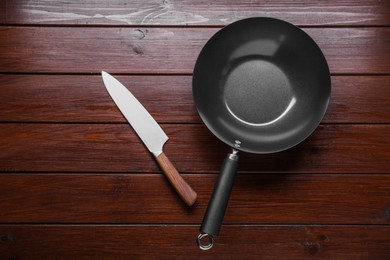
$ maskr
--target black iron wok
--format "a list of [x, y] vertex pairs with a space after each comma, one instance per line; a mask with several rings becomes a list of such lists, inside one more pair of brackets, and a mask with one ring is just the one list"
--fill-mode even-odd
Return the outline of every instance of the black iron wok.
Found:
[[195, 65], [193, 76], [193, 95], [197, 109], [204, 123], [213, 134], [233, 149], [224, 162], [201, 226], [198, 242], [201, 249], [211, 249], [214, 237], [218, 235], [230, 194], [238, 162], [238, 151], [263, 154], [278, 152], [294, 146], [306, 139], [317, 127], [325, 114], [329, 101], [331, 89], [330, 73], [325, 57], [316, 43], [304, 31], [293, 25], [281, 20], [270, 18], [249, 18], [232, 23], [219, 31], [209, 40], [200, 53]]

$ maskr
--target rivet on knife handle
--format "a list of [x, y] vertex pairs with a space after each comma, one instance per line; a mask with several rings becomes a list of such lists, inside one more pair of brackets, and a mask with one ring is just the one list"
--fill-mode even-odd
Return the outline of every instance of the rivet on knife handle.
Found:
[[197, 198], [197, 194], [196, 193], [181, 176], [173, 165], [163, 152], [161, 154], [156, 157], [157, 162], [176, 191], [182, 199], [188, 206], [192, 206], [195, 202]]
[[170, 182], [177, 192], [187, 205], [192, 206], [196, 200], [197, 195], [193, 189], [183, 179], [175, 168], [162, 151], [165, 143], [168, 139], [168, 137], [162, 129], [149, 113], [127, 88], [111, 75], [106, 72], [102, 71], [102, 76], [106, 89], [122, 113], [128, 121], [149, 150], [154, 156]]

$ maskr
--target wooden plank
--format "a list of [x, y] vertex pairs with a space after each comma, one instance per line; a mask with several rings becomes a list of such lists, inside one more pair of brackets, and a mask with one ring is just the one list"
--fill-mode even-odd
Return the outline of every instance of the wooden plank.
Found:
[[[217, 178], [217, 174], [185, 174], [184, 177], [198, 193], [198, 201], [192, 208], [188, 208], [178, 197], [162, 174], [0, 174], [0, 205], [2, 209], [0, 216], [0, 223], [101, 223], [178, 224], [193, 223], [200, 224]], [[258, 223], [279, 224], [314, 224], [318, 223], [337, 224], [390, 224], [390, 175], [386, 174], [264, 174], [255, 174], [247, 175], [242, 173], [237, 176], [223, 224], [254, 224]]]
[[390, 123], [390, 109], [389, 105], [390, 90], [389, 85], [390, 81], [390, 77], [345, 77], [339, 76], [331, 78], [332, 86], [331, 100], [325, 117], [323, 121], [330, 123]]
[[189, 0], [179, 1], [129, 1], [119, 0], [107, 2], [103, 0], [97, 1], [69, 1], [59, 3], [54, 1], [34, 1], [30, 0], [18, 1], [7, 0], [0, 7], [6, 10], [6, 15], [0, 22], [15, 24], [65, 24], [88, 25], [191, 25], [223, 25], [237, 20], [255, 16], [273, 17], [290, 21], [299, 25], [377, 25], [390, 25], [390, 7], [388, 1], [361, 0], [323, 1], [296, 1], [292, 4], [286, 0], [270, 1], [262, 0], [241, 2], [225, 0], [213, 1], [193, 1]]
[[4, 1], [0, 3], [0, 23], [1, 25], [6, 23], [7, 19], [7, 14], [6, 16], [7, 11], [6, 9], [7, 6], [5, 1]]
[[[104, 86], [101, 76], [43, 75], [0, 75], [0, 95], [3, 100], [0, 104], [0, 121], [15, 122], [116, 122], [125, 123], [125, 119], [112, 100]], [[201, 122], [193, 102], [191, 76], [118, 76], [117, 78], [125, 84], [147, 109], [158, 122]]]
[[198, 232], [198, 226], [141, 226], [123, 225], [117, 226], [103, 225], [95, 226], [65, 225], [46, 225], [38, 226], [30, 225], [24, 226], [2, 225], [0, 231], [2, 238], [0, 245], [0, 254], [8, 259], [45, 259], [49, 258], [62, 259], [82, 259], [86, 258], [113, 259], [166, 259], [170, 258], [193, 259], [239, 259], [284, 259], [287, 254], [289, 259], [305, 259], [315, 257], [327, 259], [387, 259], [390, 254], [390, 226], [269, 226], [265, 225], [247, 226], [228, 226], [217, 240], [214, 248], [208, 251], [201, 251], [194, 242]]
[[[151, 155], [128, 124], [1, 124], [0, 129], [0, 171], [39, 171], [50, 172], [54, 171], [77, 172], [154, 172], [159, 170]], [[260, 155], [244, 153], [240, 153], [239, 171], [288, 172], [378, 172], [389, 173], [390, 149], [389, 124], [380, 125], [322, 125], [306, 140], [299, 145], [283, 152]], [[180, 172], [218, 172], [222, 160], [231, 149], [211, 134], [203, 124], [196, 125], [188, 124], [168, 124], [162, 126], [171, 140], [165, 145], [165, 152]]]
[[[100, 73], [101, 69], [113, 73], [141, 73], [152, 74], [156, 73], [177, 74], [191, 74], [197, 57], [201, 49], [210, 37], [216, 32], [219, 28], [188, 28], [184, 30], [180, 28], [96, 28], [64, 27], [60, 30], [56, 27], [6, 27], [0, 27], [0, 72], [53, 73]], [[353, 74], [390, 74], [390, 53], [388, 49], [390, 42], [390, 27], [379, 28], [373, 27], [371, 28], [310, 28], [304, 29], [321, 47], [327, 59], [332, 73]]]
[[[0, 75], [0, 95], [2, 99], [0, 106], [0, 121], [11, 122], [107, 122], [126, 123], [125, 119], [107, 93], [100, 76], [56, 75]], [[332, 76], [332, 95], [328, 110], [323, 122], [328, 123], [390, 123], [390, 108], [388, 104], [390, 76]], [[201, 123], [193, 101], [191, 76], [140, 76], [116, 76], [120, 81], [130, 89], [158, 122], [163, 123]]]

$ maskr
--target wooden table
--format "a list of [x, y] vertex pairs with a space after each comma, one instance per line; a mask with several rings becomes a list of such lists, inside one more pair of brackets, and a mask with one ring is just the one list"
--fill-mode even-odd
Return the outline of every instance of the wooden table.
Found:
[[[313, 257], [332, 259], [390, 259], [390, 2], [384, 0], [298, 1], [179, 1], [168, 0], [160, 1], [64, 1], [2, 0], [0, 6], [0, 259], [148, 258], [204, 258], [303, 259]], [[192, 71], [196, 58], [206, 41], [223, 26], [237, 20], [254, 16], [266, 16], [283, 19], [299, 26], [317, 42], [327, 58], [332, 76], [332, 96], [328, 111], [321, 125], [306, 141], [288, 151], [267, 155], [241, 154], [239, 171], [221, 232], [213, 249], [206, 252], [198, 249], [195, 239], [223, 158], [230, 149], [211, 134], [198, 117], [192, 98], [191, 88]], [[105, 90], [100, 74], [102, 70], [112, 73], [134, 93], [161, 125], [170, 138], [164, 150], [184, 177], [198, 193], [198, 203], [190, 209], [175, 194], [151, 155], [125, 120]]]

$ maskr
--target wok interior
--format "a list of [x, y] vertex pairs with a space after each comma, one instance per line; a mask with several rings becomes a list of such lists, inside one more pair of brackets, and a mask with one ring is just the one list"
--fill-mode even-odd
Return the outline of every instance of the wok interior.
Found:
[[311, 134], [320, 122], [324, 115], [328, 104], [330, 93], [330, 77], [327, 63], [320, 49], [308, 35], [298, 28], [286, 22], [270, 18], [250, 18], [232, 24], [221, 30], [212, 37], [201, 51], [194, 69], [193, 84], [193, 94], [198, 111], [202, 119], [209, 129], [220, 139], [236, 149], [254, 153], [269, 153], [284, 150], [297, 144]]

